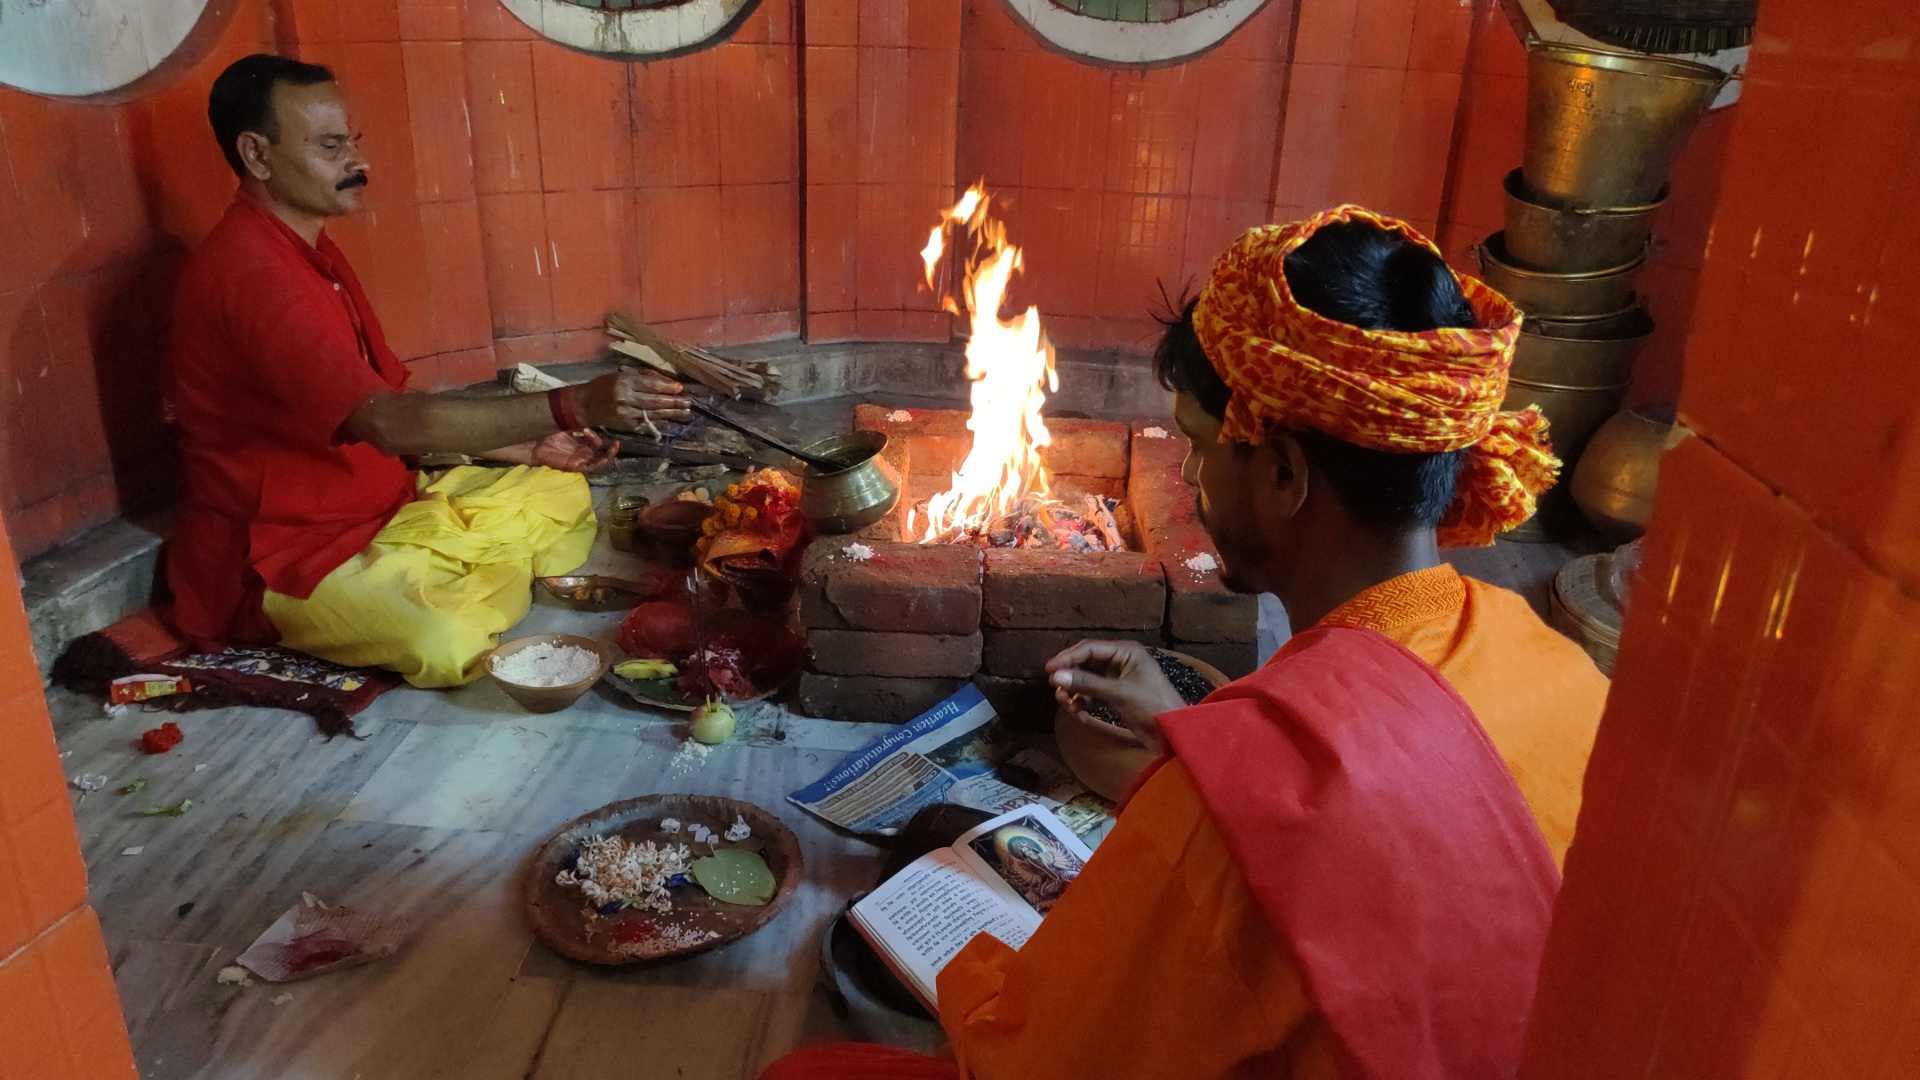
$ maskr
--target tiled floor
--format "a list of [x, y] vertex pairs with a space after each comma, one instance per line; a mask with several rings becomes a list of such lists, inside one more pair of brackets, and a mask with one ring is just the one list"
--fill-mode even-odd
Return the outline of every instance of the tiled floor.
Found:
[[[818, 936], [833, 911], [875, 879], [881, 851], [813, 819], [784, 800], [879, 728], [799, 717], [770, 704], [744, 714], [742, 735], [702, 759], [683, 754], [683, 723], [597, 690], [564, 714], [529, 716], [487, 682], [449, 692], [393, 691], [358, 719], [359, 739], [323, 740], [304, 716], [247, 708], [175, 716], [187, 738], [171, 755], [147, 758], [133, 746], [139, 732], [163, 719], [136, 712], [108, 719], [94, 701], [56, 692], [52, 700], [67, 775], [105, 774], [108, 787], [75, 803], [84, 854], [144, 1080], [522, 1080], [745, 1077], [794, 1044], [839, 1033], [839, 1023], [814, 989]], [[793, 905], [757, 936], [699, 958], [653, 967], [607, 971], [565, 961], [532, 940], [516, 901], [522, 862], [543, 838], [572, 817], [612, 801], [652, 792], [709, 793], [749, 799], [783, 818], [800, 838], [806, 879]], [[383, 962], [284, 987], [217, 985], [214, 974], [303, 894], [416, 923], [410, 944]], [[1568, 554], [1559, 549], [1508, 545], [1462, 557], [1465, 570], [1543, 599], [1542, 583]], [[585, 615], [541, 604], [515, 634], [560, 627], [610, 638], [618, 615]], [[822, 404], [797, 425], [845, 423], [839, 407]], [[142, 808], [193, 800], [184, 817], [142, 817]], [[625, 556], [602, 549], [589, 568], [618, 571]], [[122, 797], [113, 790], [139, 777], [148, 781], [141, 793]]]

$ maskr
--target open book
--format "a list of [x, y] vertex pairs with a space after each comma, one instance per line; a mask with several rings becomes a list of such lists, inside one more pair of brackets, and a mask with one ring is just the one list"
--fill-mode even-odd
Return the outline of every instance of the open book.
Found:
[[935, 985], [938, 973], [977, 933], [988, 933], [1016, 949], [1025, 943], [1092, 853], [1048, 808], [1035, 804], [1008, 811], [963, 834], [958, 841], [919, 858], [852, 907], [848, 918], [894, 973], [933, 1012], [936, 1001]]

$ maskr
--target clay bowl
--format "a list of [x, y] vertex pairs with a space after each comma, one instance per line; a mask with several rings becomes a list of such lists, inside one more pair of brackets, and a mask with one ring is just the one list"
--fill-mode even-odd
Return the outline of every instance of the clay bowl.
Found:
[[[1103, 797], [1117, 802], [1127, 794], [1138, 774], [1160, 756], [1158, 748], [1148, 745], [1125, 727], [1107, 723], [1077, 710], [1069, 710], [1063, 706], [1056, 710], [1054, 727], [1056, 742], [1062, 759], [1082, 784]], [[1169, 650], [1161, 651], [1187, 665], [1216, 688], [1231, 681], [1222, 671], [1191, 656]]]
[[642, 553], [681, 565], [691, 565], [695, 546], [701, 536], [702, 524], [713, 509], [709, 504], [692, 500], [676, 499], [651, 504], [640, 511], [634, 522], [633, 531], [637, 549]]
[[[521, 638], [502, 643], [490, 652], [483, 661], [487, 673], [507, 695], [529, 712], [540, 713], [558, 712], [571, 706], [608, 672], [612, 662], [610, 652], [606, 646], [592, 639], [564, 633], [551, 633]], [[570, 645], [587, 650], [595, 655], [599, 662], [592, 676], [563, 686], [539, 687], [513, 682], [496, 673], [493, 663], [540, 643]]]
[[[556, 832], [531, 857], [521, 884], [522, 909], [534, 933], [559, 955], [590, 964], [622, 965], [662, 960], [718, 948], [751, 934], [777, 917], [801, 886], [803, 861], [797, 838], [776, 816], [753, 804], [714, 796], [661, 794], [620, 801], [582, 815]], [[764, 906], [744, 906], [719, 901], [696, 887], [676, 890], [671, 911], [664, 913], [628, 909], [600, 916], [577, 888], [558, 884], [554, 879], [583, 838], [618, 834], [633, 842], [679, 841], [706, 853], [687, 839], [684, 827], [697, 822], [721, 832], [737, 818], [745, 819], [753, 834], [746, 841], [721, 844], [756, 851], [766, 862], [778, 885], [774, 897]], [[668, 833], [660, 823], [670, 817], [683, 823], [680, 833]]]

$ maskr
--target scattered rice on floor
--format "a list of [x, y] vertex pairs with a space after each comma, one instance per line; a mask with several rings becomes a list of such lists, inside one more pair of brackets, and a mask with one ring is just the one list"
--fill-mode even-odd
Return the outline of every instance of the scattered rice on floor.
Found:
[[1156, 439], [1166, 439], [1171, 437], [1169, 432], [1166, 429], [1156, 426], [1144, 428], [1140, 433], [1142, 437]]

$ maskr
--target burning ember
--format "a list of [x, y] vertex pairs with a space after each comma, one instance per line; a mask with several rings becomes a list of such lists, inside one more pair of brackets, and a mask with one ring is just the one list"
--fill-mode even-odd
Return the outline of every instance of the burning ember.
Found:
[[922, 252], [929, 287], [941, 292], [940, 269], [951, 242], [965, 252], [959, 299], [943, 291], [945, 308], [970, 320], [966, 373], [972, 384], [967, 428], [973, 435], [970, 449], [948, 489], [906, 515], [905, 538], [920, 543], [969, 543], [1089, 551], [1124, 550], [1110, 500], [1088, 495], [1080, 506], [1051, 498], [1051, 478], [1039, 452], [1051, 442], [1041, 411], [1048, 392], [1059, 390], [1053, 348], [1045, 335], [1037, 308], [1031, 307], [1005, 321], [1000, 314], [1012, 277], [1022, 266], [1021, 249], [1009, 243], [1004, 225], [990, 215], [990, 197], [978, 183], [941, 217]]

